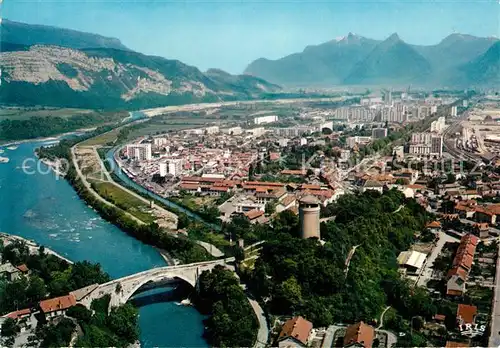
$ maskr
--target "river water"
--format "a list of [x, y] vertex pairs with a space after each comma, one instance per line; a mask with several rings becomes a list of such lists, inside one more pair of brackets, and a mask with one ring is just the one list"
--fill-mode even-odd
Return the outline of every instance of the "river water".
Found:
[[[35, 159], [34, 150], [43, 143], [37, 142], [21, 143], [16, 150], [9, 150], [5, 147], [0, 147], [4, 152], [1, 156], [10, 158], [9, 163], [0, 163], [0, 231], [30, 239], [55, 251], [73, 261], [87, 260], [100, 263], [103, 268], [113, 279], [165, 264], [163, 259], [155, 249], [138, 241], [124, 233], [116, 227], [100, 218], [96, 212], [83, 203], [69, 184], [63, 179], [57, 179], [54, 173], [45, 165]], [[194, 308], [181, 306], [173, 302], [164, 302], [139, 307], [139, 318], [141, 333], [140, 339], [143, 347], [159, 346], [164, 347], [206, 347], [207, 343], [202, 338], [203, 328], [202, 317]]]

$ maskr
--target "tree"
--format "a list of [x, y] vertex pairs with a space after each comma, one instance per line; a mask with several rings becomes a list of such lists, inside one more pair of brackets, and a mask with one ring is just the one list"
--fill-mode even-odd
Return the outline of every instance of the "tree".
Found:
[[78, 304], [76, 305], [71, 307], [67, 310], [66, 315], [70, 317], [72, 317], [84, 323], [89, 323], [92, 317], [92, 312], [85, 307], [85, 306]]
[[133, 343], [138, 340], [139, 336], [137, 325], [138, 315], [138, 310], [132, 305], [128, 303], [119, 307], [113, 307], [110, 314], [106, 321], [107, 325], [117, 336], [121, 338], [127, 343]]
[[44, 282], [41, 278], [35, 275], [31, 275], [29, 279], [29, 283], [28, 287], [26, 291], [26, 295], [29, 302], [33, 304], [45, 298], [47, 294], [46, 289], [45, 283]]
[[271, 215], [275, 213], [276, 209], [276, 201], [273, 200], [269, 202], [265, 205], [265, 212], [267, 215]]
[[3, 323], [1, 327], [1, 335], [4, 339], [4, 344], [7, 346], [12, 346], [14, 342], [14, 340], [19, 331], [20, 331], [15, 320], [11, 318], [7, 318]]
[[298, 308], [302, 302], [302, 289], [296, 278], [292, 276], [277, 286], [273, 300], [273, 308], [279, 313], [286, 313], [295, 308]]

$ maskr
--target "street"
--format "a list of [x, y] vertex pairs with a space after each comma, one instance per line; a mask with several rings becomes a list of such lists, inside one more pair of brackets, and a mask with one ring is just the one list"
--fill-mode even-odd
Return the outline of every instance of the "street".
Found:
[[426, 286], [427, 282], [432, 278], [433, 271], [432, 267], [434, 262], [439, 254], [440, 254], [442, 249], [446, 242], [459, 242], [459, 240], [446, 234], [446, 233], [441, 231], [437, 234], [439, 239], [432, 251], [428, 256], [424, 266], [424, 268], [418, 278], [417, 283], [418, 286]]
[[498, 293], [500, 290], [500, 244], [499, 247], [497, 258], [495, 280], [495, 288], [493, 302], [492, 311], [491, 326], [491, 330], [488, 347], [500, 347], [500, 307], [499, 303], [500, 298]]

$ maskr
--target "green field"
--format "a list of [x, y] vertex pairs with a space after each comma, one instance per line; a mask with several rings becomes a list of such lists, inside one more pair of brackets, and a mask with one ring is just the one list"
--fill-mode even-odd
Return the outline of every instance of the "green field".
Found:
[[116, 128], [111, 131], [105, 133], [93, 138], [88, 139], [80, 143], [79, 145], [83, 146], [87, 146], [106, 145], [109, 143], [113, 143], [117, 138], [118, 135], [120, 131], [120, 128]]
[[155, 221], [155, 217], [150, 211], [150, 207], [141, 200], [132, 195], [113, 184], [108, 182], [94, 182], [92, 185], [99, 195], [120, 208], [126, 211], [147, 224]]

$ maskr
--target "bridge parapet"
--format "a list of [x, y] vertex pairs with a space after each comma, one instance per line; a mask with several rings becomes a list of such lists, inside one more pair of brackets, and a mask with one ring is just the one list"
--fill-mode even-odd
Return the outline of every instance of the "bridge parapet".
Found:
[[79, 301], [79, 303], [89, 308], [93, 300], [101, 297], [105, 295], [111, 295], [110, 308], [114, 306], [118, 306], [127, 302], [140, 287], [147, 283], [160, 281], [169, 278], [178, 278], [183, 280], [195, 287], [199, 275], [204, 271], [213, 269], [216, 265], [223, 265], [228, 266], [227, 263], [234, 262], [235, 258], [228, 258], [218, 260], [205, 262], [201, 262], [183, 265], [161, 267], [155, 268], [117, 279], [101, 284], [86, 296]]

